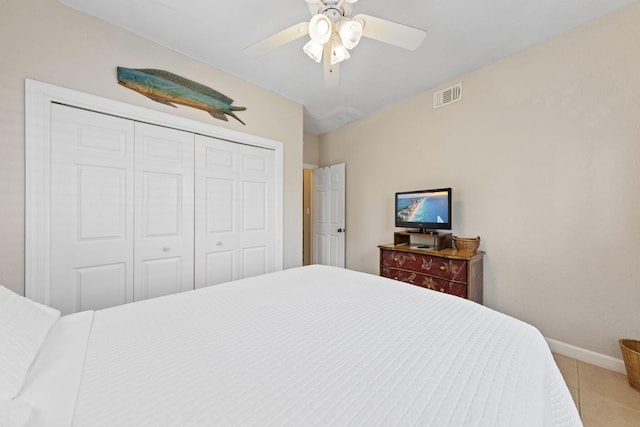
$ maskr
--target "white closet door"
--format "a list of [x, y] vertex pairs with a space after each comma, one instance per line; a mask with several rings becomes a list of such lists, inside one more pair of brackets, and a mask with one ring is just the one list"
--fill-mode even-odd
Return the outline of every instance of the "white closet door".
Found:
[[192, 289], [194, 285], [193, 265], [194, 255], [194, 134], [173, 129], [135, 122], [135, 150], [136, 154], [135, 171], [135, 283], [134, 296], [136, 301]]
[[66, 314], [83, 310], [104, 308], [133, 301], [133, 212], [134, 122], [120, 118], [52, 103], [51, 204], [51, 270], [50, 275], [51, 305]]
[[195, 212], [195, 287], [199, 288], [234, 280], [239, 278], [238, 233], [238, 205], [237, 201], [238, 185], [237, 178], [238, 156], [233, 144], [218, 139], [196, 135], [195, 149], [196, 153]]
[[195, 192], [196, 196], [195, 251], [195, 287], [202, 287], [275, 271], [275, 154], [272, 150], [239, 144], [200, 135], [196, 135], [196, 175]]
[[239, 202], [240, 200], [239, 219], [240, 223], [239, 246], [241, 253], [241, 275], [245, 278], [275, 271], [275, 214], [276, 210], [274, 194], [275, 190], [275, 180], [274, 151], [240, 144], [236, 144], [240, 155]]

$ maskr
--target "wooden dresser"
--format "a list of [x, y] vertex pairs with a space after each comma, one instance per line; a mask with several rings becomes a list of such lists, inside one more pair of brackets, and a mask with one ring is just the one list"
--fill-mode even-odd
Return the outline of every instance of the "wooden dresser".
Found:
[[466, 298], [481, 304], [483, 299], [483, 258], [484, 252], [480, 251], [476, 253], [464, 252], [449, 248], [440, 250], [424, 249], [405, 243], [398, 245], [391, 244], [379, 246], [380, 250], [380, 275], [426, 288]]

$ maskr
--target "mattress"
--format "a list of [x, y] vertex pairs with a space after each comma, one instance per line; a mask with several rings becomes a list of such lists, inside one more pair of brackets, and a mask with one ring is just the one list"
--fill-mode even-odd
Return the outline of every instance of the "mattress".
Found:
[[[41, 425], [106, 426], [248, 426], [252, 425], [459, 426], [581, 426], [577, 410], [542, 335], [533, 326], [469, 301], [373, 275], [325, 266], [308, 266], [106, 309], [62, 317], [46, 341], [20, 397], [32, 405]], [[65, 381], [65, 389], [59, 392], [59, 381]], [[56, 393], [55, 402], [48, 401]]]

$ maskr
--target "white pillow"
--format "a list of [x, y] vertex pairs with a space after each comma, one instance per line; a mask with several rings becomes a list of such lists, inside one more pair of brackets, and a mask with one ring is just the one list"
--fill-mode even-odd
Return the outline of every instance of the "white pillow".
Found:
[[19, 401], [0, 398], [0, 419], [2, 427], [25, 427], [31, 415], [32, 409], [28, 403]]
[[60, 316], [60, 311], [34, 302], [0, 286], [0, 399], [13, 399], [22, 389], [26, 374], [37, 354], [44, 339], [53, 325]]

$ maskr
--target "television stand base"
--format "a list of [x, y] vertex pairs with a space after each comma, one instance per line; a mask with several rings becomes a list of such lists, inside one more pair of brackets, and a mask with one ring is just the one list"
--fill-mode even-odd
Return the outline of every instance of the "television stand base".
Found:
[[415, 233], [430, 235], [435, 235], [439, 234], [438, 231], [424, 228], [421, 228], [414, 232]]

